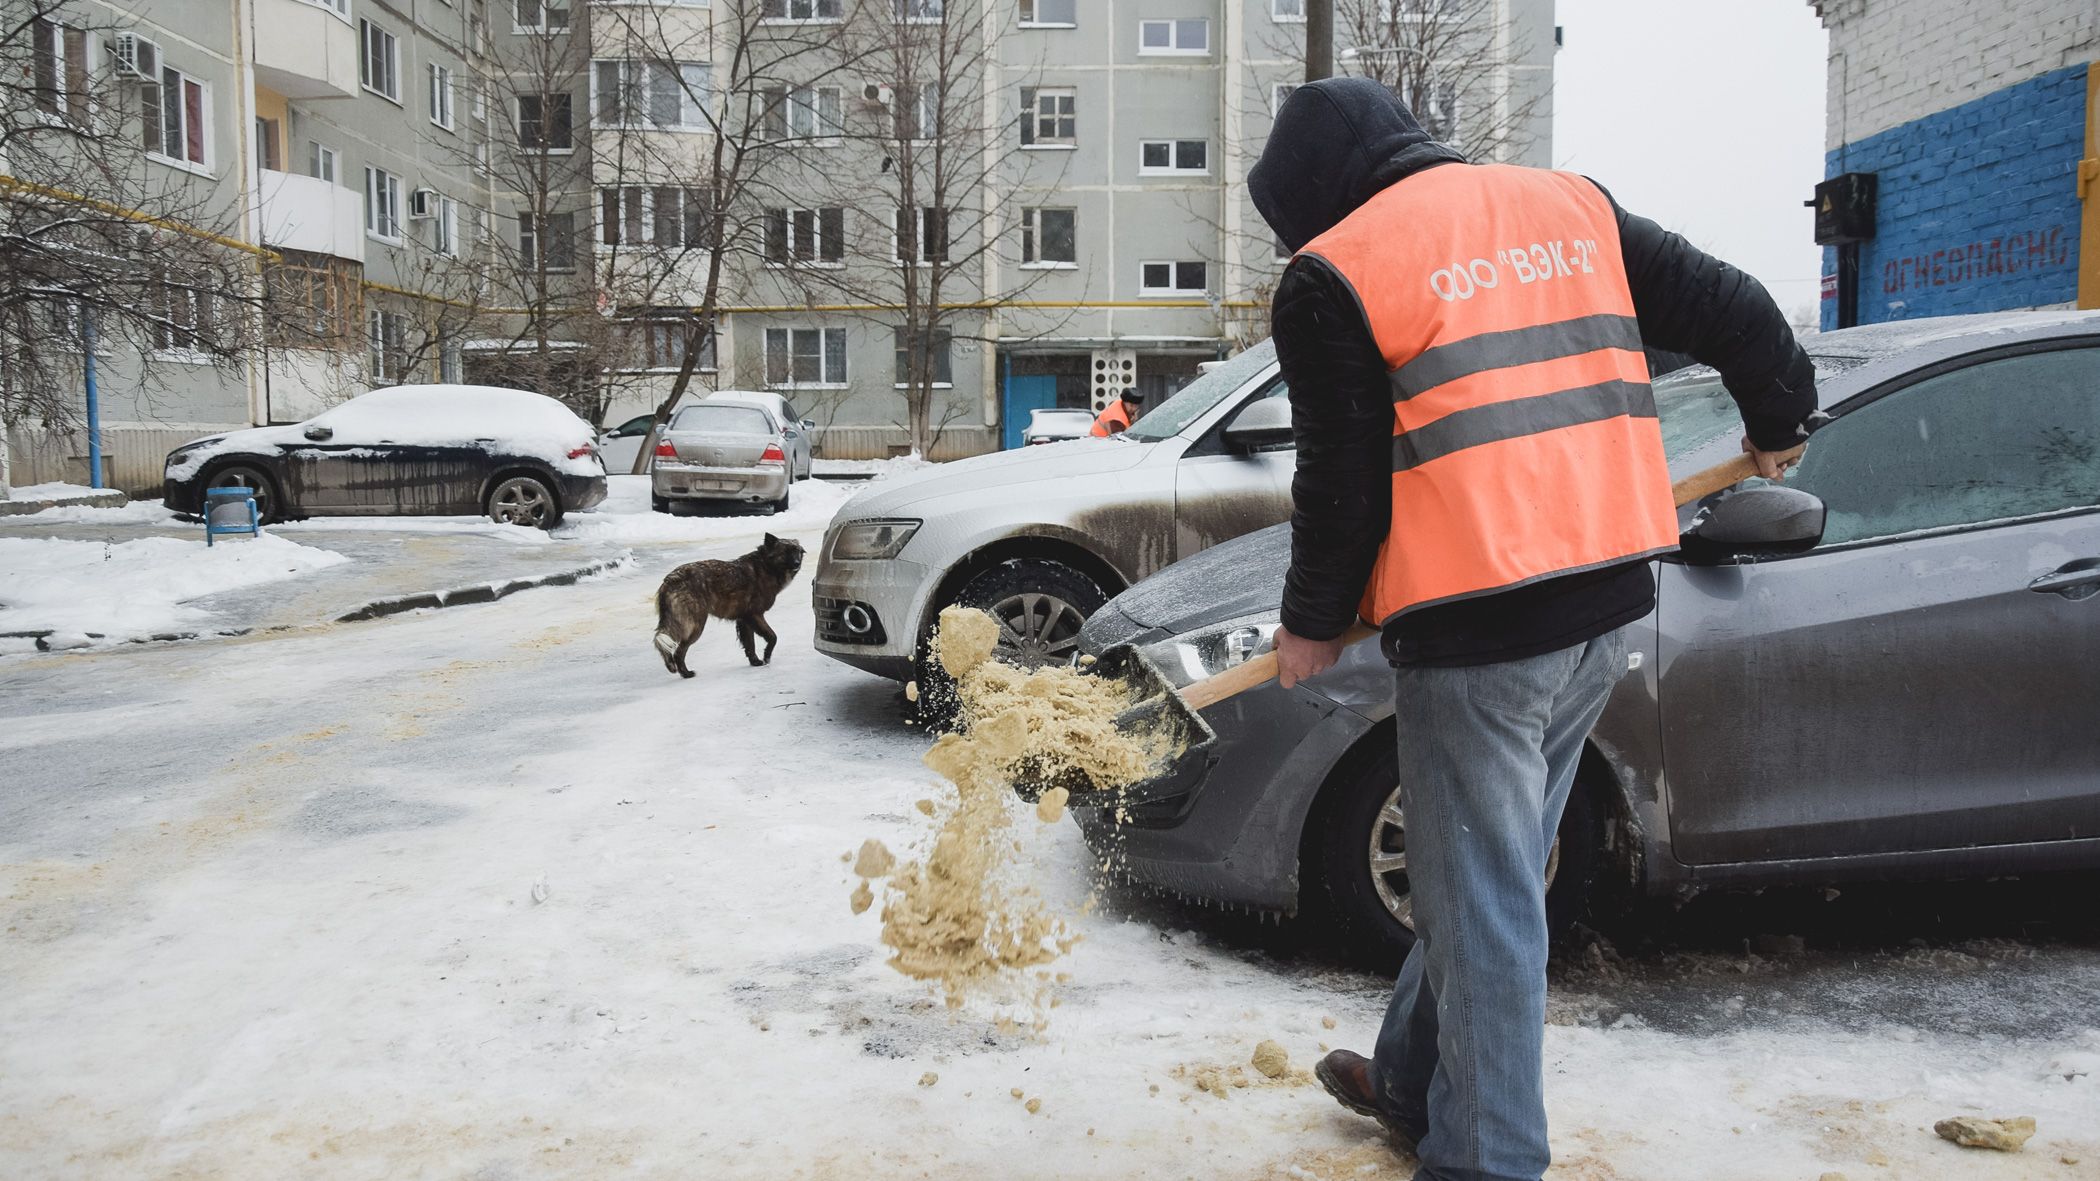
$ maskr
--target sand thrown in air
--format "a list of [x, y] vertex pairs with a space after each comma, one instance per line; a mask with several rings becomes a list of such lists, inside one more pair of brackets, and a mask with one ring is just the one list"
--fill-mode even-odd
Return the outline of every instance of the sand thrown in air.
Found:
[[[1000, 629], [991, 615], [951, 606], [940, 617], [936, 651], [957, 688], [962, 732], [943, 735], [924, 757], [925, 764], [955, 786], [955, 804], [944, 812], [924, 808], [939, 824], [926, 856], [890, 868], [876, 862], [855, 866], [863, 878], [886, 877], [882, 940], [893, 949], [891, 965], [910, 977], [940, 983], [949, 1007], [960, 1007], [973, 991], [1019, 986], [1020, 971], [1057, 959], [1079, 940], [1075, 929], [1011, 872], [1018, 844], [1009, 831], [1020, 802], [1014, 791], [1015, 781], [1050, 782], [1077, 771], [1099, 789], [1114, 790], [1144, 778], [1171, 752], [1173, 738], [1119, 731], [1114, 718], [1132, 704], [1127, 684], [1061, 667], [1022, 670], [992, 660]], [[1064, 815], [1068, 789], [1052, 786], [1034, 807], [1038, 820], [1054, 824]]]

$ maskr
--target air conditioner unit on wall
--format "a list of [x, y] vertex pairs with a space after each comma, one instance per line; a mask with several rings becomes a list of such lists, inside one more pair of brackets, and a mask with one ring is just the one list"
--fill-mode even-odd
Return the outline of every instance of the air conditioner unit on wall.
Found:
[[862, 97], [864, 103], [871, 107], [888, 107], [894, 102], [894, 90], [890, 85], [874, 82], [864, 84]]
[[111, 38], [111, 49], [115, 62], [115, 72], [120, 76], [155, 82], [160, 78], [162, 55], [157, 43], [136, 33], [119, 31]]
[[435, 190], [427, 188], [420, 188], [412, 191], [409, 200], [409, 218], [415, 220], [435, 218], [439, 207], [439, 196]]

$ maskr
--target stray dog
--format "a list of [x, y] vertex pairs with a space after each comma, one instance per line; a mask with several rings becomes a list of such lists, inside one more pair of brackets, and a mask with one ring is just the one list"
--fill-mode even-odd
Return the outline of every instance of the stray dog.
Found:
[[[658, 622], [653, 641], [668, 670], [688, 679], [695, 675], [686, 665], [687, 652], [703, 631], [710, 616], [733, 620], [743, 651], [754, 668], [770, 662], [778, 639], [763, 616], [801, 567], [805, 548], [798, 542], [780, 539], [768, 532], [759, 548], [733, 561], [705, 560], [682, 564], [667, 575], [657, 591]], [[766, 642], [763, 659], [755, 649], [754, 635], [763, 636]]]

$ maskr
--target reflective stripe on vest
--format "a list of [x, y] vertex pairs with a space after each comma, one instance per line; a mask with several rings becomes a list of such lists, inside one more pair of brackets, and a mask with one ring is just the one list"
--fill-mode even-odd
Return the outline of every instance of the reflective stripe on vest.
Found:
[[1411, 610], [1665, 552], [1676, 546], [1676, 528], [1658, 422], [1610, 203], [1591, 182], [1568, 174], [1508, 166], [1447, 165], [1428, 170], [1386, 189], [1304, 250], [1327, 261], [1352, 287], [1389, 369], [1394, 409], [1392, 521], [1361, 606], [1366, 618], [1380, 623]]

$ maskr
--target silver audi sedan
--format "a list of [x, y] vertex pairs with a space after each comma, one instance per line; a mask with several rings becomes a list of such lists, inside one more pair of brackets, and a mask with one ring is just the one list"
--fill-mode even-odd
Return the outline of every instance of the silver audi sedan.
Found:
[[875, 483], [840, 508], [823, 542], [813, 585], [817, 648], [828, 656], [899, 681], [933, 671], [918, 668], [924, 639], [942, 607], [959, 602], [989, 609], [1004, 625], [1001, 656], [1017, 663], [1070, 660], [1085, 618], [1124, 588], [1180, 559], [1288, 516], [1293, 456], [1288, 405], [1271, 346], [1264, 343], [1218, 365], [1117, 435], [1014, 450], [932, 467], [920, 475]]
[[[1552, 861], [1549, 916], [1566, 923], [1605, 885], [1663, 895], [1707, 887], [2100, 867], [2100, 367], [2100, 313], [2004, 313], [1879, 325], [1805, 337], [1831, 419], [1782, 487], [1747, 485], [1686, 510], [1686, 548], [1658, 565], [1658, 609], [1634, 625], [1628, 668], [1588, 745]], [[1125, 872], [1185, 895], [1270, 913], [1315, 910], [1332, 918], [1344, 947], [1392, 967], [1411, 943], [1405, 825], [1397, 781], [1390, 672], [1374, 640], [1353, 645], [1333, 671], [1286, 691], [1273, 682], [1207, 709], [1217, 744], [1174, 776], [1131, 789], [1121, 824], [1104, 808], [1078, 812], [1083, 832]], [[1260, 652], [1274, 631], [1289, 550], [1287, 526], [1220, 546], [1122, 594], [1090, 618], [1080, 648], [1140, 644], [1168, 676], [1185, 684]], [[1696, 367], [1657, 380], [1656, 398], [1674, 474], [1681, 477], [1736, 453], [1741, 424], [1715, 373]]]

